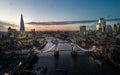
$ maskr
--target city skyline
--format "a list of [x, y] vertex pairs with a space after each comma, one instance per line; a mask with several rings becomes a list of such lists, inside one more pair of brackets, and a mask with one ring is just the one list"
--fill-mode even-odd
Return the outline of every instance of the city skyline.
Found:
[[[88, 23], [80, 24], [82, 23], [72, 24], [67, 24], [69, 25], [63, 24], [59, 25], [59, 26], [55, 24], [56, 25], [45, 25], [40, 24], [40, 25], [33, 24], [28, 25], [27, 23], [34, 22], [54, 22], [75, 21], [92, 20], [98, 20], [99, 18], [103, 18], [107, 19], [112, 18], [120, 18], [120, 14], [119, 16], [120, 10], [120, 4], [119, 6], [120, 1], [118, 0], [91, 0], [93, 1], [87, 0], [28, 0], [30, 1], [24, 0], [1, 0], [0, 3], [0, 9], [2, 10], [0, 13], [0, 29], [3, 31], [10, 26], [17, 29], [17, 30], [19, 29], [20, 21], [20, 14], [22, 13], [23, 15], [26, 28], [26, 30], [30, 30], [35, 28], [37, 30], [69, 30], [78, 30], [80, 25], [91, 25], [93, 28], [96, 23]], [[113, 24], [113, 22], [109, 23], [107, 24]], [[120, 22], [119, 20], [118, 22]]]

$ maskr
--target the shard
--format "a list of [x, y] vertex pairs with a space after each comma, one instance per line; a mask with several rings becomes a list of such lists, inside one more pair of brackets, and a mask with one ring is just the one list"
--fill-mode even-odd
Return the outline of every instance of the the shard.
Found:
[[24, 32], [25, 30], [24, 24], [23, 15], [21, 14], [20, 26], [20, 32]]

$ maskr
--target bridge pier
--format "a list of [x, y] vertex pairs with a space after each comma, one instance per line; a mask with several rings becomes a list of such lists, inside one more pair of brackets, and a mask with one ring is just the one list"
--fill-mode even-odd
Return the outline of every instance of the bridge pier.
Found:
[[71, 54], [72, 56], [76, 57], [77, 55], [77, 51], [72, 51]]
[[58, 46], [58, 40], [55, 40], [55, 48], [54, 53], [54, 57], [59, 57], [59, 53]]
[[74, 58], [75, 57], [77, 56], [76, 45], [74, 44], [72, 44], [72, 50], [71, 54]]
[[54, 52], [54, 57], [59, 57], [59, 51], [55, 51], [57, 52]]

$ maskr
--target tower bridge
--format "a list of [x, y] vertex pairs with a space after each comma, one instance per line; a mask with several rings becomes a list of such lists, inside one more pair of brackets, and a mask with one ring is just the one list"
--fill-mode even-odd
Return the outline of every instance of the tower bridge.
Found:
[[[111, 66], [105, 65], [101, 66], [95, 63], [95, 62], [89, 54], [88, 52], [90, 52], [94, 50], [93, 48], [87, 49], [85, 49], [81, 47], [74, 43], [66, 42], [64, 40], [56, 39], [58, 40], [58, 44], [53, 44], [51, 41], [55, 38], [51, 38], [47, 39], [48, 42], [46, 46], [40, 51], [38, 49], [38, 54], [36, 55], [38, 59], [36, 63], [34, 64], [32, 70], [33, 68], [33, 70], [42, 65], [46, 66], [47, 67], [47, 71], [45, 75], [65, 75], [63, 74], [68, 75], [89, 75], [91, 73], [94, 75], [98, 74], [101, 75], [105, 73], [108, 75], [111, 74], [110, 72], [114, 72], [113, 71], [109, 71], [109, 72], [109, 74], [107, 70], [112, 70], [113, 69], [109, 67]], [[76, 53], [77, 51], [77, 56], [74, 55], [74, 52], [76, 55], [75, 51]], [[99, 72], [99, 71], [103, 71], [104, 72]], [[73, 51], [73, 56], [72, 54]], [[115, 71], [114, 73], [116, 73]]]
[[[48, 42], [47, 45], [42, 50], [35, 50], [37, 52], [41, 54], [41, 53], [53, 52], [55, 56], [55, 53], [59, 55], [59, 52], [62, 52], [62, 51], [71, 51], [71, 54], [73, 52], [73, 53], [75, 52], [76, 54], [77, 52], [90, 52], [94, 50], [93, 48], [90, 48], [90, 49], [85, 49], [81, 47], [74, 43], [70, 43], [70, 42], [64, 41], [59, 39], [56, 40], [56, 39], [54, 44], [52, 40], [50, 41], [50, 40]], [[52, 41], [52, 42], [51, 41]], [[56, 52], [57, 52], [57, 53]]]

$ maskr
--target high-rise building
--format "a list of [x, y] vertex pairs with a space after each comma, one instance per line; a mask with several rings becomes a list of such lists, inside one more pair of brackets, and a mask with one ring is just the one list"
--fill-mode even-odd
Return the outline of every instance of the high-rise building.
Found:
[[112, 34], [112, 26], [111, 25], [107, 25], [106, 30], [106, 31], [108, 34]]
[[106, 20], [104, 18], [100, 18], [96, 26], [96, 30], [100, 30], [98, 31], [102, 32], [100, 31], [105, 32], [106, 30], [105, 31], [106, 27]]
[[36, 29], [31, 29], [31, 32], [34, 38], [35, 38], [36, 33], [35, 30]]
[[102, 28], [102, 32], [105, 32], [106, 26], [106, 20], [104, 18], [100, 18], [99, 20], [99, 24], [100, 23]]
[[96, 30], [100, 32], [102, 32], [102, 28], [100, 23], [97, 23], [96, 26]]
[[81, 34], [85, 35], [86, 33], [86, 26], [80, 26], [80, 30]]
[[20, 24], [20, 32], [25, 32], [24, 22], [22, 13], [21, 15]]

